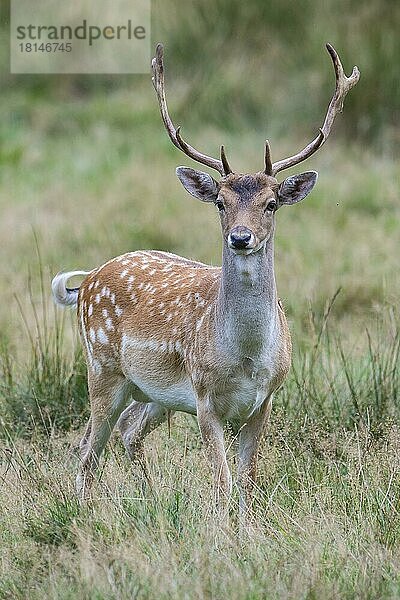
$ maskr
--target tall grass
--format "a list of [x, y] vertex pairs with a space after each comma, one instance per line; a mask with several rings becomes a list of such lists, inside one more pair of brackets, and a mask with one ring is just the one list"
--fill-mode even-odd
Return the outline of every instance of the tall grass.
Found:
[[[25, 376], [8, 375], [2, 394], [3, 415], [0, 506], [0, 598], [50, 597], [55, 598], [269, 598], [396, 598], [400, 591], [400, 557], [399, 466], [400, 434], [397, 320], [381, 320], [379, 334], [366, 333], [363, 348], [357, 359], [346, 353], [330, 328], [331, 301], [320, 319], [312, 315], [314, 327], [308, 350], [296, 352], [288, 382], [276, 396], [270, 427], [261, 448], [259, 484], [255, 501], [256, 528], [248, 539], [238, 537], [236, 518], [238, 498], [235, 490], [231, 504], [232, 529], [221, 530], [213, 520], [210, 476], [193, 417], [174, 417], [170, 437], [166, 428], [155, 431], [145, 444], [150, 477], [144, 482], [142, 472], [130, 469], [119, 438], [113, 438], [105, 454], [91, 507], [78, 507], [74, 494], [75, 449], [79, 436], [74, 430], [84, 414], [82, 383], [71, 384], [70, 375], [76, 367], [76, 357], [63, 358], [49, 331], [36, 348], [33, 363], [46, 374], [33, 376], [27, 393]], [[65, 403], [61, 414], [52, 394], [55, 389]], [[234, 443], [228, 456], [235, 473]], [[26, 418], [25, 414], [37, 411], [35, 418]], [[33, 435], [33, 443], [26, 440], [27, 434]]]
[[44, 275], [40, 268], [41, 300], [39, 304], [34, 298], [30, 286], [30, 319], [25, 313], [17, 297], [17, 301], [25, 327], [26, 342], [30, 348], [22, 363], [15, 359], [10, 341], [3, 340], [0, 349], [0, 436], [7, 439], [13, 439], [20, 436], [29, 437], [42, 433], [49, 437], [56, 433], [79, 427], [88, 412], [87, 397], [86, 371], [81, 348], [75, 341], [72, 352], [68, 353], [65, 347], [65, 316], [55, 309], [50, 312], [44, 287]]
[[293, 373], [288, 385], [284, 387], [282, 401], [285, 414], [292, 416], [296, 414], [302, 415], [312, 429], [321, 427], [330, 433], [340, 428], [350, 431], [360, 427], [368, 431], [368, 435], [377, 438], [385, 435], [388, 427], [400, 420], [400, 400], [399, 396], [400, 384], [400, 334], [396, 319], [391, 320], [378, 319], [373, 339], [368, 329], [365, 331], [363, 345], [365, 351], [354, 353], [354, 347], [348, 346], [344, 349], [342, 340], [333, 327], [333, 334], [327, 323], [330, 309], [332, 305], [328, 304], [317, 333], [315, 329], [312, 343], [309, 351], [302, 352], [293, 365]]

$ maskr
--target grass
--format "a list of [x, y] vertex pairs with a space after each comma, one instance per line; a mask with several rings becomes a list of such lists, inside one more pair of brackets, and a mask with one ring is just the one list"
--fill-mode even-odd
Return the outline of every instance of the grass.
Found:
[[[271, 140], [274, 161], [305, 145], [320, 125], [332, 85], [332, 72], [322, 44], [330, 40], [342, 54], [346, 72], [356, 62], [362, 78], [350, 95], [327, 144], [304, 168], [319, 170], [319, 181], [311, 196], [300, 205], [279, 211], [276, 247], [276, 276], [293, 335], [294, 355], [290, 377], [275, 398], [270, 427], [262, 444], [259, 485], [255, 506], [258, 527], [251, 539], [239, 539], [237, 531], [237, 490], [231, 502], [232, 529], [220, 532], [212, 518], [210, 477], [195, 419], [180, 414], [173, 419], [171, 435], [162, 427], [147, 440], [150, 483], [129, 466], [117, 434], [108, 446], [91, 507], [78, 507], [73, 488], [79, 439], [88, 413], [85, 371], [74, 314], [53, 308], [49, 293], [51, 276], [61, 269], [91, 268], [120, 253], [137, 248], [160, 248], [215, 264], [220, 264], [220, 235], [215, 211], [185, 195], [173, 173], [177, 164], [195, 165], [174, 150], [161, 126], [149, 77], [24, 77], [7, 74], [7, 52], [0, 55], [3, 90], [0, 101], [0, 237], [2, 241], [0, 335], [0, 598], [124, 599], [177, 598], [243, 599], [274, 598], [400, 598], [400, 566], [399, 469], [400, 443], [398, 263], [400, 205], [398, 201], [398, 136], [396, 124], [398, 52], [397, 3], [379, 0], [361, 4], [352, 0], [318, 3], [309, 0], [236, 3], [220, 0], [181, 4], [178, 18], [170, 3], [153, 0], [153, 39], [165, 41], [170, 109], [189, 141], [213, 155], [224, 142], [232, 167], [239, 171], [260, 169], [265, 136]], [[235, 472], [235, 443], [228, 454]], [[8, 14], [3, 2], [0, 19]]]
[[[239, 542], [234, 531], [225, 535], [214, 531], [205, 499], [208, 495], [206, 469], [200, 457], [194, 471], [189, 455], [182, 459], [183, 432], [177, 429], [173, 440], [161, 439], [157, 452], [151, 451], [151, 490], [144, 496], [129, 483], [118, 451], [107, 459], [108, 476], [102, 480], [99, 499], [90, 509], [81, 511], [61, 495], [72, 493], [60, 472], [69, 466], [64, 447], [55, 441], [45, 453], [38, 451], [28, 474], [19, 463], [20, 482], [13, 488], [13, 474], [10, 469], [9, 484], [19, 498], [40, 481], [44, 488], [21, 520], [14, 517], [14, 509], [7, 515], [13, 530], [2, 530], [8, 546], [18, 537], [12, 561], [7, 561], [7, 581], [3, 582], [3, 593], [13, 597], [39, 597], [45, 585], [49, 597], [81, 598], [226, 597], [239, 598], [282, 597], [369, 598], [398, 596], [399, 564], [396, 549], [399, 521], [394, 506], [398, 490], [393, 463], [395, 456], [383, 447], [368, 444], [368, 436], [357, 431], [342, 435], [346, 453], [339, 457], [321, 458], [301, 440], [291, 449], [274, 428], [264, 450], [264, 477], [267, 481], [259, 491], [259, 530], [250, 542]], [[54, 479], [61, 488], [58, 494], [46, 495], [46, 487], [54, 490]]]
[[[50, 330], [32, 350], [36, 370], [15, 372], [5, 351], [2, 357], [7, 376], [0, 392], [2, 437], [0, 511], [0, 598], [41, 597], [43, 593], [52, 598], [185, 598], [396, 598], [400, 594], [399, 511], [400, 400], [398, 319], [395, 313], [377, 323], [374, 336], [366, 332], [357, 357], [346, 351], [330, 322], [333, 307], [340, 294], [328, 302], [321, 318], [311, 309], [309, 349], [295, 352], [293, 368], [286, 385], [277, 393], [270, 426], [261, 448], [259, 486], [256, 493], [255, 511], [257, 527], [249, 539], [239, 538], [236, 519], [238, 497], [235, 489], [231, 505], [232, 529], [221, 531], [213, 520], [210, 477], [194, 417], [180, 415], [174, 418], [170, 437], [166, 427], [153, 434], [146, 447], [150, 476], [145, 486], [140, 470], [131, 469], [117, 434], [107, 449], [92, 505], [80, 507], [74, 498], [73, 474], [77, 467], [78, 426], [85, 414], [80, 360], [73, 354], [60, 360], [61, 334], [56, 345]], [[228, 453], [234, 471], [235, 467], [235, 442]]]

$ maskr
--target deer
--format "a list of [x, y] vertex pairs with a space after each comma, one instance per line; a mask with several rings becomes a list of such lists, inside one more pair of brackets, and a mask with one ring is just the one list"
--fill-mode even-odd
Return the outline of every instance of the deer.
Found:
[[[152, 64], [153, 82], [163, 123], [172, 143], [189, 158], [219, 173], [218, 181], [208, 173], [183, 166], [176, 168], [176, 174], [186, 191], [194, 198], [217, 207], [222, 233], [222, 267], [211, 266], [167, 252], [138, 250], [123, 254], [90, 271], [59, 272], [52, 281], [53, 298], [58, 305], [75, 307], [87, 368], [91, 415], [80, 443], [80, 463], [75, 490], [83, 502], [89, 498], [101, 454], [114, 428], [118, 426], [127, 454], [133, 463], [143, 458], [145, 437], [177, 411], [197, 416], [200, 433], [213, 476], [215, 506], [226, 508], [232, 489], [232, 480], [226, 454], [225, 433], [228, 423], [237, 439], [237, 483], [239, 491], [239, 514], [243, 520], [250, 520], [256, 480], [258, 448], [271, 413], [273, 395], [283, 384], [291, 365], [292, 342], [282, 302], [278, 298], [274, 269], [274, 238], [276, 214], [281, 207], [298, 203], [311, 192], [317, 180], [316, 171], [306, 171], [277, 182], [277, 174], [306, 160], [322, 147], [330, 134], [336, 115], [343, 110], [344, 97], [359, 80], [359, 69], [354, 67], [349, 77], [345, 75], [339, 55], [330, 43], [326, 46], [332, 60], [336, 79], [335, 89], [317, 136], [297, 154], [272, 163], [269, 141], [265, 142], [264, 169], [255, 173], [235, 173], [231, 168], [222, 145], [219, 160], [204, 154], [186, 142], [170, 118], [165, 93], [163, 44], [158, 44]], [[67, 287], [68, 281], [75, 276], [85, 277], [79, 287]]]

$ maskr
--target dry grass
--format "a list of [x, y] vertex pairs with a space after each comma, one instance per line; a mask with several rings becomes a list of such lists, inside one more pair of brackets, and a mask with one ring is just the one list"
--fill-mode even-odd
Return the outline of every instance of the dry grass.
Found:
[[[178, 115], [188, 139], [206, 151], [215, 154], [223, 141], [235, 170], [259, 170], [265, 136], [270, 137], [274, 160], [302, 146], [318, 126], [332, 83], [321, 48], [327, 39], [337, 44], [348, 63], [359, 62], [363, 78], [346, 103], [345, 112], [326, 147], [303, 167], [320, 171], [319, 181], [310, 199], [279, 212], [276, 249], [277, 285], [290, 319], [295, 351], [294, 365], [287, 383], [275, 400], [270, 429], [263, 444], [256, 510], [258, 526], [251, 539], [239, 539], [236, 526], [237, 496], [232, 499], [232, 529], [223, 532], [213, 523], [209, 474], [194, 418], [179, 416], [174, 422], [170, 439], [165, 428], [154, 433], [147, 444], [151, 483], [143, 488], [140, 473], [132, 473], [117, 438], [110, 444], [92, 507], [79, 508], [72, 493], [79, 433], [87, 414], [87, 394], [81, 355], [76, 351], [76, 329], [73, 313], [66, 313], [63, 334], [49, 298], [50, 277], [60, 269], [91, 268], [120, 253], [137, 248], [161, 248], [217, 265], [220, 261], [220, 234], [215, 211], [187, 196], [174, 176], [176, 164], [191, 164], [171, 146], [160, 124], [149, 78], [7, 78], [7, 91], [0, 97], [0, 237], [2, 242], [0, 324], [0, 478], [0, 598], [124, 599], [171, 598], [250, 599], [267, 598], [400, 598], [399, 494], [400, 423], [398, 304], [400, 289], [398, 262], [400, 208], [395, 119], [398, 34], [393, 3], [375, 0], [367, 6], [347, 0], [326, 3], [253, 0], [242, 7], [227, 0], [182, 4], [178, 22], [170, 4], [155, 1], [155, 36], [167, 42], [171, 111]], [[339, 287], [340, 291], [327, 318], [327, 307]], [[234, 444], [229, 457], [234, 469]]]
[[307, 431], [296, 442], [290, 435], [290, 427], [278, 413], [262, 451], [261, 485], [257, 500], [257, 529], [249, 539], [238, 539], [236, 526], [221, 532], [213, 521], [210, 508], [209, 476], [194, 423], [191, 419], [177, 418], [170, 440], [164, 431], [156, 434], [157, 443], [148, 444], [150, 483], [144, 491], [130, 471], [119, 443], [109, 451], [93, 505], [82, 510], [74, 501], [70, 474], [77, 466], [72, 448], [76, 440], [74, 435], [34, 444], [16, 443], [10, 447], [2, 464], [4, 486], [1, 495], [1, 557], [0, 596], [6, 598], [39, 598], [45, 594], [50, 598], [301, 598], [396, 598], [400, 589], [400, 558], [397, 540], [400, 529], [398, 509], [400, 437], [395, 427], [385, 442], [375, 442], [366, 430], [338, 431], [325, 438]]

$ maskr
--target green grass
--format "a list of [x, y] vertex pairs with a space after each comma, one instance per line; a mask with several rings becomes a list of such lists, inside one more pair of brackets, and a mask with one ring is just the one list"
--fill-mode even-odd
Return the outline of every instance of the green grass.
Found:
[[[15, 372], [4, 350], [2, 357], [7, 376], [0, 391], [2, 452], [1, 469], [3, 484], [0, 494], [0, 598], [38, 598], [44, 594], [53, 598], [185, 598], [396, 598], [400, 595], [399, 514], [400, 389], [398, 320], [395, 314], [378, 320], [373, 336], [366, 331], [357, 353], [345, 351], [330, 321], [335, 298], [326, 306], [321, 318], [311, 310], [308, 350], [296, 350], [289, 380], [276, 396], [271, 423], [261, 449], [259, 482], [254, 508], [257, 527], [248, 539], [238, 537], [236, 487], [231, 503], [231, 529], [221, 530], [213, 519], [210, 475], [194, 418], [181, 415], [174, 418], [170, 437], [166, 428], [154, 432], [146, 445], [150, 476], [146, 485], [140, 469], [131, 469], [117, 434], [107, 448], [91, 506], [80, 507], [74, 497], [73, 476], [78, 464], [77, 449], [79, 434], [76, 429], [85, 413], [80, 361], [74, 354], [61, 359], [62, 334], [55, 345], [52, 333], [43, 334], [32, 352], [37, 370]], [[235, 441], [230, 444], [229, 459], [235, 472]]]
[[[236, 488], [231, 502], [232, 529], [221, 532], [212, 518], [211, 481], [195, 419], [181, 415], [174, 417], [170, 438], [166, 427], [154, 432], [146, 444], [151, 482], [144, 486], [142, 474], [132, 470], [116, 434], [107, 449], [91, 507], [78, 507], [73, 487], [78, 461], [77, 447], [88, 412], [86, 380], [74, 313], [53, 308], [50, 298], [50, 279], [60, 269], [91, 268], [120, 253], [139, 248], [159, 248], [220, 265], [221, 243], [216, 211], [186, 196], [173, 172], [178, 164], [195, 165], [172, 147], [162, 127], [149, 77], [13, 76], [7, 73], [7, 51], [0, 54], [2, 86], [0, 101], [0, 237], [2, 245], [0, 323], [0, 598], [124, 599], [181, 598], [254, 600], [260, 598], [400, 598], [400, 439], [398, 269], [400, 230], [398, 143], [395, 107], [399, 104], [398, 67], [398, 4], [389, 0], [317, 2], [311, 0], [234, 3], [223, 0], [183, 3], [177, 14], [170, 2], [153, 1], [153, 41], [164, 40], [170, 110], [189, 141], [213, 155], [223, 142], [235, 171], [255, 171], [262, 167], [264, 138], [270, 137], [274, 161], [302, 147], [320, 126], [334, 81], [324, 43], [330, 40], [341, 53], [347, 73], [357, 63], [362, 78], [349, 96], [327, 144], [303, 168], [319, 170], [318, 185], [302, 204], [278, 211], [275, 274], [293, 334], [294, 358], [289, 378], [275, 398], [270, 427], [262, 443], [259, 484], [255, 505], [258, 527], [251, 539], [238, 539]], [[235, 442], [228, 455], [235, 472]], [[7, 17], [7, 6], [1, 4], [0, 18]]]

